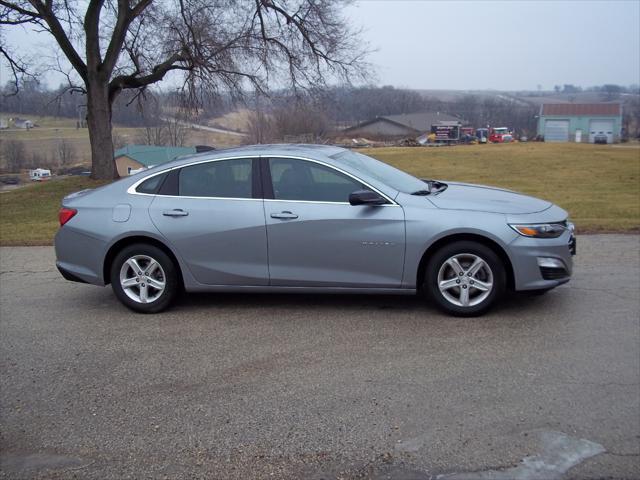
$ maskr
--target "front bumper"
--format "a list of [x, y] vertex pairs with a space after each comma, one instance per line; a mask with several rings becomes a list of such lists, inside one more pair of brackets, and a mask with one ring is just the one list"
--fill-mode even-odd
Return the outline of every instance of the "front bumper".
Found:
[[520, 291], [550, 289], [570, 281], [573, 269], [573, 256], [576, 252], [576, 237], [568, 231], [556, 239], [540, 239], [518, 236], [509, 246], [509, 255], [513, 266], [515, 290]]

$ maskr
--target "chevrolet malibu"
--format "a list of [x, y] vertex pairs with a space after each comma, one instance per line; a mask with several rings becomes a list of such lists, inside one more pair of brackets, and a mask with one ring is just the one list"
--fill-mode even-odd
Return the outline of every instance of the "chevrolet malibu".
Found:
[[103, 286], [110, 283], [117, 298], [130, 309], [148, 314], [166, 309], [181, 291], [422, 294], [445, 312], [459, 316], [476, 316], [485, 312], [508, 291], [544, 292], [570, 280], [575, 243], [573, 228], [564, 210], [546, 201], [501, 189], [476, 185], [420, 179], [360, 153], [335, 147], [308, 145], [261, 145], [209, 152], [180, 158], [97, 189], [74, 193], [64, 198], [59, 216], [61, 226], [55, 238], [57, 268], [66, 279]]

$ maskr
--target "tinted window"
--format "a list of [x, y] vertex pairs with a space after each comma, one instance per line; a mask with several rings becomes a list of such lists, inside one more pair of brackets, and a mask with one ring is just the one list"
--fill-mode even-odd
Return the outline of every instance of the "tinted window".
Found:
[[164, 174], [157, 175], [148, 179], [143, 182], [136, 188], [136, 192], [143, 193], [153, 194], [157, 193], [159, 188], [166, 176], [166, 173]]
[[252, 198], [252, 159], [238, 159], [236, 160], [229, 160], [209, 162], [185, 167], [180, 170], [178, 185], [179, 195], [184, 196], [203, 197]]
[[333, 202], [348, 202], [350, 193], [366, 188], [359, 182], [331, 168], [308, 161], [292, 159], [270, 159], [269, 163], [275, 199]]

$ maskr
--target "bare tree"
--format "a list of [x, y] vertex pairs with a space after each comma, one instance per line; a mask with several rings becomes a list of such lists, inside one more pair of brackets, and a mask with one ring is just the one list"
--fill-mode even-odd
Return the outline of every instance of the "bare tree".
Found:
[[166, 130], [163, 124], [156, 124], [154, 125], [147, 125], [140, 133], [136, 141], [137, 143], [145, 145], [167, 145], [168, 141], [167, 137]]
[[176, 117], [165, 119], [163, 126], [165, 130], [165, 134], [167, 139], [167, 144], [171, 146], [184, 146], [187, 140], [189, 129], [185, 121]]
[[163, 119], [155, 119], [150, 122], [138, 136], [137, 142], [146, 145], [179, 146], [184, 146], [187, 140], [189, 129], [185, 121], [177, 118], [167, 118]]
[[[268, 82], [300, 88], [321, 85], [328, 79], [340, 78], [347, 81], [352, 74], [362, 73], [364, 51], [357, 32], [353, 31], [341, 14], [342, 0], [170, 0], [89, 0], [82, 2], [71, 0], [0, 0], [0, 25], [33, 25], [35, 30], [49, 32], [75, 72], [68, 77], [70, 90], [87, 93], [87, 116], [93, 164], [92, 173], [93, 178], [114, 178], [116, 174], [113, 158], [112, 125], [112, 105], [123, 90], [144, 91], [148, 86], [160, 81], [171, 72], [181, 80], [183, 97], [193, 106], [205, 95], [223, 90], [240, 94], [247, 87], [266, 92]], [[1, 53], [12, 66], [18, 64], [9, 50], [3, 47]]]
[[49, 165], [49, 161], [48, 157], [46, 153], [41, 153], [33, 151], [30, 158], [23, 166], [23, 168], [28, 168], [32, 169], [44, 167]]
[[71, 164], [75, 158], [75, 149], [71, 143], [64, 139], [60, 139], [57, 144], [55, 152], [58, 167], [60, 167]]
[[116, 132], [112, 132], [112, 141], [114, 150], [117, 149], [124, 147], [127, 143], [126, 137]]
[[25, 161], [25, 150], [23, 142], [16, 140], [8, 140], [3, 143], [3, 151], [5, 162], [5, 167], [8, 172], [17, 172], [24, 167]]
[[273, 117], [275, 128], [279, 139], [283, 139], [286, 136], [300, 136], [305, 135], [315, 139], [324, 135], [329, 131], [329, 122], [320, 106], [312, 103], [299, 100], [292, 99], [274, 110]]
[[262, 109], [257, 109], [249, 114], [248, 121], [248, 132], [247, 141], [248, 143], [259, 144], [268, 143], [274, 141], [277, 136], [274, 123], [273, 118], [265, 113]]

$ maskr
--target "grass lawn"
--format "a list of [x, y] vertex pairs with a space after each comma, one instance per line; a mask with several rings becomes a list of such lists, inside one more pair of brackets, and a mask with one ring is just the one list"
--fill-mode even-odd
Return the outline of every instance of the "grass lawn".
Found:
[[374, 148], [360, 150], [364, 153], [391, 164], [418, 177], [483, 184], [503, 187], [552, 201], [568, 211], [579, 232], [613, 231], [638, 231], [640, 227], [640, 148], [639, 144], [601, 145], [561, 143], [515, 143], [429, 148]]
[[[592, 145], [523, 143], [508, 145], [485, 145], [431, 148], [384, 148], [366, 149], [362, 151], [420, 177], [495, 185], [523, 192], [552, 201], [569, 211], [580, 232], [594, 232], [598, 231], [625, 232], [640, 230], [640, 146], [598, 146]], [[67, 177], [40, 184], [34, 184], [12, 191], [0, 193], [0, 245], [50, 245], [58, 227], [57, 214], [62, 198], [69, 193], [87, 188], [93, 188], [102, 184], [85, 177]]]
[[58, 213], [62, 198], [70, 193], [88, 188], [94, 188], [106, 183], [102, 181], [95, 181], [83, 176], [57, 178], [47, 182], [29, 185], [12, 191], [0, 192], [0, 245], [50, 245], [58, 228]]

